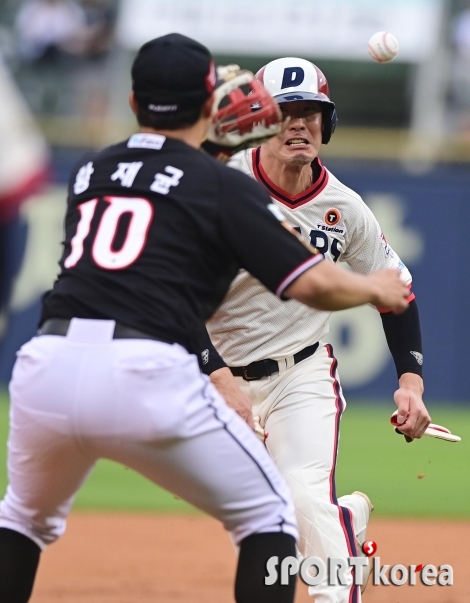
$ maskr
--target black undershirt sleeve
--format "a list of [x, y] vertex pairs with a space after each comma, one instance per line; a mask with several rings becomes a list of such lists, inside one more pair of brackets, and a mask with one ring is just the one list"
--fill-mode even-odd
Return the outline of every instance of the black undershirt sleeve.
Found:
[[423, 358], [420, 323], [418, 309], [416, 300], [412, 300], [409, 305], [408, 309], [403, 313], [398, 315], [391, 312], [381, 313], [381, 317], [386, 340], [394, 361], [398, 378], [405, 373], [413, 373], [422, 377], [422, 368]]
[[198, 358], [202, 373], [209, 375], [216, 370], [227, 366], [226, 364], [217, 351], [210, 338], [206, 328], [205, 333], [201, 342], [201, 351]]

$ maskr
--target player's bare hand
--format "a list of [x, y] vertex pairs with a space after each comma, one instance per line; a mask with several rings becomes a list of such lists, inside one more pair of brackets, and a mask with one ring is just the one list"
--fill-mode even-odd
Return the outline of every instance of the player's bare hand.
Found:
[[387, 269], [385, 270], [380, 270], [369, 275], [368, 277], [376, 288], [376, 298], [373, 303], [379, 308], [388, 309], [398, 314], [404, 312], [408, 307], [408, 303], [407, 299], [410, 293], [408, 288], [400, 278], [400, 273], [398, 269]]
[[409, 438], [421, 438], [431, 422], [431, 418], [422, 399], [423, 389], [423, 382], [421, 377], [412, 373], [405, 373], [400, 377], [399, 388], [394, 395], [394, 399], [398, 409], [397, 421], [399, 424], [399, 431]]
[[234, 409], [241, 418], [255, 431], [255, 425], [253, 419], [251, 400], [241, 391], [228, 367], [224, 367], [211, 373], [210, 378], [213, 384], [225, 400], [228, 406]]
[[269, 435], [267, 431], [265, 431], [264, 427], [261, 426], [261, 417], [259, 416], [254, 416], [254, 429], [255, 433], [262, 442], [263, 443], [265, 443], [268, 436]]

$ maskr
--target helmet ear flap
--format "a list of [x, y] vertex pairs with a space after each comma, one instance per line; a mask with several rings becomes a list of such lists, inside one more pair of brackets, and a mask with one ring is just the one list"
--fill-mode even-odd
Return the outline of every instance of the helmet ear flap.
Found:
[[323, 111], [323, 125], [322, 140], [322, 144], [328, 144], [334, 131], [335, 131], [338, 120], [337, 112], [335, 107], [330, 105], [326, 107]]

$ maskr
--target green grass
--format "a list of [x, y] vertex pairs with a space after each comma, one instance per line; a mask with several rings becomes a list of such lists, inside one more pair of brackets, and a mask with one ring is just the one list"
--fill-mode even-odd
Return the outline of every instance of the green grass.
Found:
[[[337, 475], [338, 496], [358, 489], [367, 493], [375, 504], [377, 516], [470, 518], [470, 481], [468, 477], [468, 460], [470, 456], [470, 409], [445, 405], [430, 408], [434, 422], [443, 424], [462, 437], [462, 443], [455, 444], [429, 438], [406, 445], [404, 438], [395, 434], [387, 421], [394, 407], [366, 406], [350, 402], [343, 421]], [[132, 471], [109, 461], [100, 461], [77, 497], [75, 508], [90, 510], [127, 510], [167, 512], [194, 512], [191, 507]], [[7, 397], [0, 393], [0, 494], [6, 488], [5, 443], [7, 435], [8, 412]], [[424, 474], [424, 478], [418, 479], [418, 474]]]
[[377, 515], [390, 516], [470, 518], [470, 481], [468, 477], [468, 461], [470, 457], [470, 408], [447, 405], [430, 406], [429, 410], [434, 422], [445, 426], [463, 439], [461, 443], [452, 443], [426, 437], [407, 444], [402, 436], [395, 434], [389, 423], [389, 417], [395, 408], [392, 403], [388, 408], [357, 405], [350, 401], [343, 420], [337, 475], [338, 496], [356, 490], [361, 490], [367, 493], [374, 503]]

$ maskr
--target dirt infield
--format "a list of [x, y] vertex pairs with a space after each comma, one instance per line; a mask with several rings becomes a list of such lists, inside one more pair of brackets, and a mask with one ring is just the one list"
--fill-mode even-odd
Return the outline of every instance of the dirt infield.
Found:
[[[74, 514], [70, 519], [67, 534], [43, 555], [37, 582], [31, 603], [174, 603], [233, 603], [232, 584], [235, 567], [235, 557], [230, 543], [221, 526], [209, 518], [198, 516], [166, 516], [115, 514]], [[368, 536], [377, 542], [382, 564], [451, 564], [454, 569], [454, 587], [369, 586], [364, 598], [364, 603], [464, 603], [470, 600], [469, 574], [470, 546], [470, 523], [421, 521], [372, 520]], [[307, 595], [305, 585], [299, 584], [296, 603], [313, 603]]]

